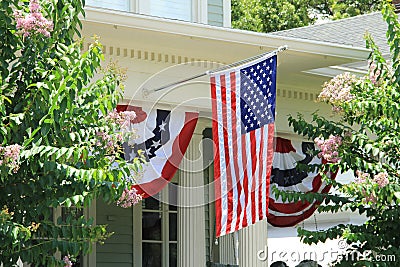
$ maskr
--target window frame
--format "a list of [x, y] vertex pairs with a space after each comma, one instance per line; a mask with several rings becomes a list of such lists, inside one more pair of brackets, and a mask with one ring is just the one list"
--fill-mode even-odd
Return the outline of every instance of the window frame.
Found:
[[[162, 253], [161, 258], [162, 267], [169, 267], [169, 252], [170, 244], [174, 244], [178, 245], [178, 232], [180, 227], [178, 219], [178, 209], [174, 210], [170, 210], [168, 202], [169, 194], [169, 184], [160, 192], [161, 196], [161, 207], [159, 210], [143, 209], [142, 205], [138, 205], [134, 206], [133, 215], [133, 246], [134, 250], [133, 257], [134, 266], [142, 266], [143, 248], [143, 243], [148, 243], [162, 244], [161, 253]], [[143, 212], [156, 212], [161, 213], [162, 218], [161, 233], [161, 241], [157, 240], [142, 240], [142, 224]], [[169, 240], [169, 230], [170, 222], [169, 215], [171, 214], [176, 214], [177, 218], [177, 223], [176, 227], [177, 235], [177, 240], [173, 241]], [[179, 179], [178, 175], [175, 175], [171, 182], [177, 184]], [[179, 251], [177, 250], [178, 255], [177, 258], [179, 257]]]

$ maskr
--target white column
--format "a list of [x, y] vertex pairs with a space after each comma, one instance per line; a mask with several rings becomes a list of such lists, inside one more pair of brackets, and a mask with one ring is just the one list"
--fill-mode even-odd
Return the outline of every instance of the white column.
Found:
[[233, 234], [229, 234], [218, 238], [219, 250], [219, 263], [224, 264], [235, 265], [238, 255], [235, 255], [235, 240]]
[[260, 250], [265, 251], [260, 255], [262, 259], [267, 251], [267, 222], [264, 220], [257, 223], [244, 229], [240, 230], [239, 235], [239, 267], [249, 267], [247, 266], [255, 267], [268, 267], [268, 261], [265, 257], [265, 260], [259, 260], [258, 255]]
[[205, 221], [204, 198], [204, 187], [203, 162], [201, 150], [202, 130], [204, 129], [199, 122], [180, 166], [180, 187], [178, 193], [178, 204], [179, 202], [178, 214], [178, 267], [203, 267], [206, 265], [205, 240]]

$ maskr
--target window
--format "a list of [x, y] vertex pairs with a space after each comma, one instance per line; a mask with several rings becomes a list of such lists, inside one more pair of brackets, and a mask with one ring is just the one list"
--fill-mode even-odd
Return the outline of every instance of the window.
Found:
[[220, 0], [86, 0], [86, 5], [88, 6], [104, 8], [113, 10], [124, 11], [157, 17], [173, 19], [191, 22], [194, 22], [218, 26], [230, 27], [230, 14], [231, 12], [230, 1]]
[[175, 19], [186, 21], [194, 21], [192, 14], [197, 7], [196, 6], [198, 0], [86, 0], [86, 5], [88, 6], [97, 7], [115, 10], [132, 12], [141, 14], [154, 16], [159, 17]]
[[192, 0], [162, 0], [164, 1], [158, 0], [140, 0], [140, 13], [155, 16], [169, 18], [182, 20], [187, 21], [192, 21]]
[[[177, 247], [178, 240], [177, 236], [178, 224], [178, 212], [176, 204], [177, 198], [177, 192], [176, 183], [171, 183], [159, 193], [153, 197], [148, 198], [142, 201], [142, 206], [137, 208], [141, 210], [137, 215], [141, 213], [141, 221], [139, 227], [136, 223], [134, 226], [140, 228], [141, 235], [141, 240], [136, 240], [135, 243], [141, 245], [141, 249], [136, 251], [135, 252], [135, 266], [152, 267], [177, 267], [178, 252]], [[135, 231], [138, 236], [140, 231]], [[141, 255], [137, 252], [141, 251]]]
[[89, 6], [98, 7], [116, 10], [126, 11], [130, 11], [130, 4], [129, 6], [130, 1], [128, 0], [86, 0], [86, 5]]

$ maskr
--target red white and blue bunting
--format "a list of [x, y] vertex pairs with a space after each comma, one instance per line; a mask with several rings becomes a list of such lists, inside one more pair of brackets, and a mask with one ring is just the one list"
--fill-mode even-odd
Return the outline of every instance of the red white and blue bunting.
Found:
[[138, 136], [134, 141], [134, 144], [124, 144], [124, 149], [125, 159], [129, 161], [138, 156], [138, 150], [144, 151], [144, 155], [147, 162], [143, 167], [143, 176], [134, 187], [139, 191], [136, 193], [141, 195], [145, 198], [152, 196], [158, 193], [168, 184], [175, 174], [184, 155], [191, 139], [198, 119], [198, 113], [187, 111], [180, 109], [168, 110], [164, 110], [147, 107], [139, 107], [127, 105], [117, 105], [117, 112], [126, 111], [134, 111], [137, 117], [133, 123], [132, 127], [136, 132]]
[[[308, 164], [322, 164], [321, 159], [312, 156], [308, 151], [314, 150], [314, 143], [308, 142], [296, 142], [286, 139], [278, 137], [276, 140], [276, 146], [274, 154], [273, 166], [270, 183], [270, 190], [269, 209], [268, 222], [272, 225], [278, 227], [289, 227], [295, 225], [311, 216], [315, 211], [320, 203], [316, 201], [311, 203], [302, 201], [292, 202], [283, 202], [281, 198], [276, 198], [272, 189], [275, 185], [280, 191], [292, 191], [305, 193], [312, 192], [326, 193], [330, 191], [331, 186], [326, 184], [322, 179], [321, 173], [309, 173], [296, 169], [297, 163]], [[336, 179], [336, 173], [329, 172], [325, 174], [332, 179]]]

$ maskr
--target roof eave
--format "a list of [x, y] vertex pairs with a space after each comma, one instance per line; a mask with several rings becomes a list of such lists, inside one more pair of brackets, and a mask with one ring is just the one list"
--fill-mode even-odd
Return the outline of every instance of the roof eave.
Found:
[[145, 30], [182, 36], [226, 42], [230, 42], [274, 49], [286, 44], [292, 52], [307, 53], [356, 60], [365, 60], [370, 55], [370, 50], [363, 48], [317, 41], [307, 40], [296, 38], [286, 37], [269, 34], [213, 26], [202, 24], [149, 16], [100, 8], [85, 7], [86, 14], [85, 21]]

